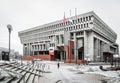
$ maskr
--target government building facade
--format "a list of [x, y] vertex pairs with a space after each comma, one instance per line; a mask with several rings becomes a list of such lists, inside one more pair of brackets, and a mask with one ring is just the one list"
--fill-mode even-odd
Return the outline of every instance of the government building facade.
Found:
[[66, 17], [66, 22], [63, 22], [63, 20], [64, 19], [53, 22], [39, 26], [22, 31], [18, 32], [18, 34], [20, 38], [20, 40], [23, 45], [23, 55], [27, 57], [27, 56], [31, 56], [37, 58], [48, 60], [54, 60], [58, 59], [62, 61], [73, 62], [81, 60], [87, 60], [89, 59], [91, 61], [104, 61], [108, 58], [106, 57], [113, 57], [114, 54], [118, 54], [119, 50], [119, 45], [116, 43], [117, 35], [109, 26], [105, 23], [92, 11], [87, 13], [82, 14], [75, 16], [67, 18]]

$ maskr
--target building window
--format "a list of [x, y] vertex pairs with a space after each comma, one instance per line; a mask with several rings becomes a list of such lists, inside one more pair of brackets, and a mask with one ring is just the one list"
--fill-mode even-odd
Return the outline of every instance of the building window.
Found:
[[76, 35], [77, 37], [79, 34], [79, 32], [77, 32]]
[[83, 17], [83, 22], [85, 22], [85, 17]]
[[78, 23], [80, 21], [78, 18]]
[[73, 36], [73, 33], [71, 33], [71, 36]]
[[81, 28], [83, 28], [83, 24], [81, 24]]
[[77, 26], [76, 24], [76, 28], [77, 30]]
[[75, 21], [75, 20], [72, 20], [74, 25]]
[[81, 28], [79, 24], [79, 30]]
[[66, 22], [66, 26], [68, 23], [69, 22]]
[[88, 17], [86, 17], [86, 21], [88, 21]]
[[81, 23], [82, 22], [82, 18], [80, 18]]
[[91, 16], [89, 16], [89, 20], [91, 20]]
[[88, 23], [86, 24], [87, 26], [88, 28]]
[[84, 28], [86, 28], [86, 25], [84, 23]]
[[74, 29], [75, 31], [75, 27], [74, 25]]

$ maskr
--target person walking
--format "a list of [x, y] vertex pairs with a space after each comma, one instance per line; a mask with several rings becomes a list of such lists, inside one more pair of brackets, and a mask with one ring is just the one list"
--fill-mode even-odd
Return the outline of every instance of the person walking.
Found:
[[57, 64], [59, 70], [60, 65], [59, 62]]

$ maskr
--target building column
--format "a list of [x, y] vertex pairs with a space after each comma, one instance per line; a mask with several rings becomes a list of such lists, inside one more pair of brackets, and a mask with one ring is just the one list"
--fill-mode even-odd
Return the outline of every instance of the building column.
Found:
[[27, 55], [30, 55], [30, 43], [28, 43], [27, 46]]
[[97, 39], [97, 45], [96, 43], [97, 48], [96, 46], [97, 52], [96, 59], [98, 62], [100, 57], [99, 54], [99, 39]]
[[28, 55], [30, 55], [30, 50], [31, 46], [30, 48], [30, 43], [28, 43]]
[[87, 37], [87, 33], [88, 32], [84, 31], [84, 55], [83, 59], [82, 57], [83, 61], [85, 56], [86, 57], [88, 54], [88, 43], [87, 39], [88, 41]]
[[77, 45], [76, 33], [74, 33], [74, 58], [77, 64], [78, 57], [77, 53], [78, 55], [77, 51], [77, 47], [76, 43]]
[[99, 62], [101, 57], [100, 52], [101, 52], [100, 47], [100, 40], [98, 40], [98, 60]]
[[34, 56], [34, 48], [32, 44], [31, 45], [31, 56]]
[[27, 55], [29, 55], [29, 44], [27, 44]]
[[102, 40], [101, 45], [101, 49], [100, 47], [101, 51], [101, 58], [100, 58], [102, 62], [103, 60], [103, 46], [104, 44]]
[[98, 59], [98, 39], [96, 37], [95, 39], [94, 42], [95, 40], [94, 45], [94, 61], [97, 61]]
[[59, 35], [56, 35], [56, 44], [59, 44]]
[[23, 56], [24, 56], [26, 52], [25, 51], [25, 44], [23, 44]]
[[37, 47], [37, 52], [38, 50], [38, 44], [36, 45]]
[[30, 56], [32, 56], [32, 43], [30, 43]]
[[41, 50], [43, 50], [43, 44], [41, 44]]
[[40, 52], [42, 49], [42, 45], [40, 43]]
[[62, 44], [61, 34], [60, 36], [59, 34], [59, 44]]
[[28, 55], [28, 45], [27, 43], [25, 47], [26, 55]]
[[40, 51], [40, 43], [39, 45], [38, 43], [39, 47], [38, 51]]

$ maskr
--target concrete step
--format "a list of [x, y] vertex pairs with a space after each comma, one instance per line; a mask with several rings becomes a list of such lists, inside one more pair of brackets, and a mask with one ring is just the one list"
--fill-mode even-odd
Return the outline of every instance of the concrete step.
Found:
[[[21, 81], [24, 82], [24, 76], [25, 76], [27, 72], [23, 70], [22, 71], [20, 67], [17, 71], [17, 72], [21, 74], [23, 76], [18, 77], [20, 78], [11, 82], [14, 83], [20, 83]], [[24, 66], [23, 69], [27, 69], [28, 68]]]
[[30, 72], [33, 72], [33, 68], [32, 70], [31, 68], [29, 73], [26, 74], [25, 78], [25, 82], [28, 83], [29, 77], [30, 79], [31, 73]]
[[36, 75], [32, 74], [31, 74], [27, 82], [25, 83], [33, 83], [34, 77]]
[[29, 77], [30, 73], [26, 72], [29, 71], [33, 71], [28, 68], [20, 74], [24, 75], [19, 79], [20, 80], [16, 83], [25, 83], [23, 82], [27, 83], [26, 82]]
[[15, 77], [11, 77], [13, 78], [7, 79], [5, 83], [8, 83], [13, 82], [11, 81], [18, 79]]
[[0, 81], [2, 81], [6, 78], [4, 76], [0, 76]]
[[23, 75], [18, 79], [13, 82], [14, 83], [25, 83], [25, 78], [24, 80], [26, 73], [27, 75], [27, 72], [22, 70], [21, 74]]
[[[39, 76], [37, 76], [35, 75], [33, 82], [34, 83], [39, 83]], [[39, 71], [36, 71], [36, 74], [39, 74]]]
[[[28, 83], [33, 83], [35, 75], [36, 74], [31, 74], [27, 82]], [[34, 70], [33, 73], [36, 73], [36, 70]]]

